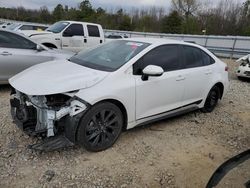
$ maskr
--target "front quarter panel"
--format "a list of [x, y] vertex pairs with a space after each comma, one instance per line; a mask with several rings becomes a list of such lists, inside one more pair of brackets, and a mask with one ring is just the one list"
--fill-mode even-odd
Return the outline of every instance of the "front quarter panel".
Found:
[[80, 90], [76, 95], [78, 97], [87, 102], [91, 105], [95, 105], [95, 104], [105, 100], [116, 100], [123, 104], [124, 108], [125, 107], [128, 119], [127, 120], [128, 123], [134, 121], [135, 119], [135, 80], [132, 76], [132, 71], [120, 73], [119, 71], [117, 72], [112, 73], [100, 83], [90, 88]]

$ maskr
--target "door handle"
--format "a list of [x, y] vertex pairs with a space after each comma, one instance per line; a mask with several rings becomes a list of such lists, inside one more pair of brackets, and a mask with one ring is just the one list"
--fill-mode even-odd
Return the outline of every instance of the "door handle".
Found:
[[84, 42], [85, 43], [87, 43], [87, 39], [85, 37]]
[[10, 53], [5, 51], [0, 54], [4, 56], [9, 56], [13, 54]]
[[179, 75], [176, 79], [176, 81], [180, 81], [185, 80], [185, 77], [181, 75]]

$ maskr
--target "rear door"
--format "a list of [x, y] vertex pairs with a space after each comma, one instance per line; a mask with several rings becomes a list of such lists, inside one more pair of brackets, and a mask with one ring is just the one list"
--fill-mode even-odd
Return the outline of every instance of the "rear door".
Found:
[[69, 51], [78, 52], [82, 50], [85, 46], [84, 39], [85, 41], [84, 34], [84, 29], [82, 24], [77, 24], [75, 23], [70, 25], [63, 31], [62, 36], [62, 49], [69, 50]]
[[88, 37], [87, 37], [85, 41], [86, 43], [86, 47], [87, 49], [92, 48], [101, 44], [104, 42], [102, 38], [101, 37], [101, 32], [100, 28], [96, 25], [87, 24]]
[[36, 44], [29, 40], [16, 34], [4, 31], [0, 31], [0, 82], [5, 82], [11, 77], [27, 68], [31, 66], [39, 63], [48, 61], [53, 59], [53, 58], [50, 54], [45, 51], [40, 52], [36, 50]]
[[209, 56], [199, 48], [191, 46], [183, 45], [182, 47], [183, 57], [184, 57], [183, 61], [185, 64], [185, 84], [184, 105], [187, 105], [193, 103], [200, 103], [203, 98], [206, 91], [207, 93], [207, 88], [210, 87], [210, 81], [213, 75], [213, 65], [212, 58]]

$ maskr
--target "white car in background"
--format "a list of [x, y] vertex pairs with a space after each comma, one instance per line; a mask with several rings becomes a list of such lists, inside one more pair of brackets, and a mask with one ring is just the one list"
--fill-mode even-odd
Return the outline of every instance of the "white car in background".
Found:
[[33, 40], [50, 48], [54, 48], [67, 50], [70, 51], [77, 52], [95, 47], [103, 43], [104, 43], [104, 33], [101, 25], [97, 24], [84, 22], [68, 21], [60, 21], [52, 25], [43, 32], [38, 32], [40, 33], [34, 32], [33, 34], [29, 33], [30, 38]]
[[2, 29], [7, 29], [5, 28], [12, 24], [13, 23], [4, 23], [0, 25], [1, 30]]
[[236, 61], [237, 63], [241, 63], [240, 64], [237, 70], [236, 69], [236, 74], [239, 79], [246, 78], [250, 78], [250, 55], [247, 55], [241, 58]]
[[224, 96], [229, 84], [228, 79], [227, 65], [206, 49], [197, 45], [173, 40], [143, 38], [139, 39], [114, 40], [87, 52], [81, 52], [69, 59], [50, 62], [34, 66], [8, 80], [13, 88], [11, 97], [11, 109], [14, 122], [26, 132], [33, 135], [44, 133], [49, 139], [42, 143], [35, 144], [30, 148], [41, 150], [52, 150], [60, 147], [78, 144], [91, 151], [100, 151], [111, 147], [124, 129], [130, 129], [134, 127], [202, 108], [202, 112], [212, 112], [220, 99]]

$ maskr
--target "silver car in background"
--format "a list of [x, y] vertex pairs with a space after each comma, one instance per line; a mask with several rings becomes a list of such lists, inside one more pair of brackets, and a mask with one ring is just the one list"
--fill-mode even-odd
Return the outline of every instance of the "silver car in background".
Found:
[[28, 24], [18, 23], [14, 23], [10, 25], [5, 28], [12, 31], [23, 32], [21, 31], [32, 30], [38, 30], [43, 31], [47, 29], [48, 27], [47, 25], [39, 24], [34, 24], [26, 23]]
[[22, 71], [34, 65], [45, 62], [55, 60], [61, 59], [65, 59], [70, 58], [75, 53], [61, 50], [50, 49], [42, 45], [36, 43], [32, 41], [28, 38], [22, 35], [15, 33], [11, 31], [3, 30], [0, 29], [0, 84], [7, 84], [9, 78]]

